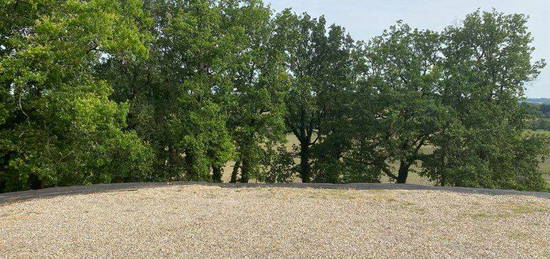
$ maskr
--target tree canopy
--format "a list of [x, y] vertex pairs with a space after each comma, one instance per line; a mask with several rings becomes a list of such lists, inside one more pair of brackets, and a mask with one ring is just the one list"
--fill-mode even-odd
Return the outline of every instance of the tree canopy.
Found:
[[2, 47], [0, 65], [1, 103], [2, 117], [0, 124], [0, 190], [14, 191], [46, 186], [91, 183], [132, 181], [149, 178], [150, 171], [149, 162], [152, 158], [149, 148], [135, 133], [125, 131], [128, 104], [115, 102], [109, 99], [112, 89], [109, 83], [94, 76], [94, 66], [100, 64], [105, 57], [115, 56], [128, 60], [146, 56], [148, 35], [140, 32], [139, 26], [149, 23], [149, 19], [144, 12], [140, 1], [126, 1], [122, 2], [105, 0], [81, 1], [58, 1], [35, 0], [31, 1], [3, 1], [0, 5], [1, 14], [0, 43]]
[[[327, 24], [326, 18], [294, 13], [290, 8], [277, 14], [260, 0], [54, 0], [7, 0], [0, 3], [0, 192], [42, 188], [53, 186], [138, 181], [239, 181], [288, 182], [298, 178], [305, 182], [349, 183], [390, 181], [405, 184], [410, 173], [415, 172], [440, 185], [531, 190], [547, 190], [548, 186], [538, 166], [549, 152], [548, 141], [543, 135], [527, 131], [536, 119], [544, 116], [546, 106], [538, 105], [539, 113], [525, 103], [525, 85], [537, 77], [546, 62], [533, 59], [532, 39], [525, 15], [476, 11], [459, 23], [439, 32], [416, 29], [400, 21], [367, 42], [355, 41], [342, 26]], [[294, 135], [299, 143], [288, 151], [287, 135]]]

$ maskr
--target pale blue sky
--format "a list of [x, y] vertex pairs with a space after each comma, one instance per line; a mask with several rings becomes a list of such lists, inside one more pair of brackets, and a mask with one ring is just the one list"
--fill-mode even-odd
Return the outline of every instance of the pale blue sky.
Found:
[[[402, 20], [414, 27], [425, 29], [440, 30], [451, 24], [457, 24], [468, 14], [479, 8], [483, 10], [490, 10], [495, 7], [498, 11], [509, 13], [522, 13], [530, 16], [529, 27], [535, 39], [534, 44], [536, 48], [535, 58], [539, 59], [543, 58], [550, 63], [550, 0], [265, 0], [274, 9], [278, 11], [288, 7], [292, 8], [297, 12], [307, 12], [313, 16], [319, 16], [324, 14], [330, 23], [336, 23], [345, 27], [355, 39], [367, 41], [374, 36], [381, 34], [383, 30], [398, 20]], [[550, 97], [550, 64], [544, 70], [537, 80], [527, 85], [527, 97]]]

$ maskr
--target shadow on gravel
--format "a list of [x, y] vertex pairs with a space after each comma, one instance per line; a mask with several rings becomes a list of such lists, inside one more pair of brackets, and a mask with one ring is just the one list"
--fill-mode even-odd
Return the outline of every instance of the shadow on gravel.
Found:
[[159, 183], [134, 183], [104, 184], [85, 186], [58, 187], [39, 190], [35, 190], [0, 194], [0, 205], [43, 198], [49, 198], [68, 195], [90, 194], [107, 192], [124, 191], [133, 191], [145, 188], [153, 188], [173, 186], [201, 185], [206, 186], [218, 186], [224, 188], [272, 188], [276, 187], [291, 188], [335, 189], [368, 190], [428, 190], [441, 191], [465, 194], [504, 195], [512, 195], [531, 196], [550, 199], [550, 193], [529, 192], [525, 192], [510, 190], [504, 190], [482, 189], [458, 187], [446, 187], [404, 184], [321, 184], [317, 183], [303, 184], [299, 183], [279, 184], [227, 184], [229, 183], [218, 184], [199, 182], [161, 182]]

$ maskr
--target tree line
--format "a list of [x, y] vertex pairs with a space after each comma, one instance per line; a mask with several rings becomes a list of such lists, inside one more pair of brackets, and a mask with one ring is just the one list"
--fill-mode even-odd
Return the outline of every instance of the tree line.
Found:
[[540, 103], [529, 103], [529, 101], [523, 104], [526, 108], [531, 109], [536, 116], [536, 118], [532, 120], [531, 124], [531, 128], [534, 130], [539, 130], [550, 131], [550, 104]]
[[[356, 41], [339, 25], [328, 25], [324, 17], [317, 18], [287, 10], [276, 13], [260, 0], [5, 0], [0, 5], [0, 192], [68, 185], [141, 181], [167, 181], [184, 180], [221, 182], [224, 165], [234, 165], [230, 182], [247, 182], [253, 179], [265, 182], [287, 182], [297, 175], [304, 182], [350, 183], [355, 182], [379, 182], [384, 176], [398, 183], [405, 183], [412, 170], [439, 185], [532, 190], [544, 190], [548, 187], [537, 167], [548, 150], [544, 136], [525, 132], [534, 114], [522, 104], [526, 83], [536, 78], [546, 63], [533, 60], [532, 38], [524, 15], [477, 11], [466, 16], [461, 24], [449, 26], [440, 32], [413, 28], [403, 22], [398, 22], [368, 42]], [[300, 141], [292, 152], [284, 148], [285, 140], [290, 133]]]

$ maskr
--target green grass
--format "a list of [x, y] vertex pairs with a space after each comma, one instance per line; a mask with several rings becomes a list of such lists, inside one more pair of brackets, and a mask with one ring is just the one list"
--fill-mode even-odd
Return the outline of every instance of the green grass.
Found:
[[[434, 185], [425, 177], [423, 177], [414, 172], [410, 172], [407, 182], [408, 183], [412, 184], [427, 185]], [[288, 135], [287, 138], [287, 142], [286, 146], [288, 151], [291, 151], [293, 145], [299, 146], [299, 142], [297, 138], [293, 135]], [[387, 176], [383, 176], [382, 179], [382, 183], [386, 183], [390, 182], [390, 180]], [[424, 148], [423, 147], [423, 152], [430, 152], [434, 149], [433, 148], [428, 147]], [[301, 182], [299, 178], [298, 179], [297, 177], [296, 182]], [[394, 169], [397, 171], [397, 164]], [[295, 161], [298, 162], [300, 161]]]
[[546, 130], [530, 130], [526, 131], [529, 133], [533, 133], [540, 134], [546, 136], [550, 136], [550, 131]]

